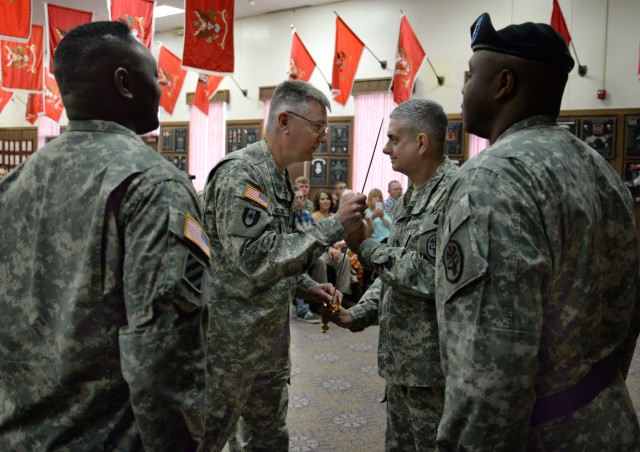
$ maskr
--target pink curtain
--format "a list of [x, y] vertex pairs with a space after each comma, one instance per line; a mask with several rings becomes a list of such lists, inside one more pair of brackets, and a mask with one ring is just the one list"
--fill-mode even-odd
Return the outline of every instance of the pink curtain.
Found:
[[45, 145], [45, 141], [47, 137], [56, 137], [60, 135], [60, 130], [59, 123], [48, 117], [43, 115], [38, 117], [37, 132], [37, 149], [41, 148]]
[[373, 188], [379, 188], [386, 198], [388, 183], [392, 180], [398, 180], [406, 191], [408, 182], [407, 177], [403, 174], [393, 171], [388, 157], [381, 152], [387, 141], [387, 132], [389, 120], [389, 115], [395, 107], [392, 93], [379, 93], [375, 94], [367, 94], [355, 95], [354, 144], [352, 163], [353, 165], [351, 189], [357, 192], [363, 191], [363, 186], [382, 119], [384, 121], [364, 190], [365, 195]]
[[470, 134], [469, 135], [469, 160], [481, 152], [489, 146], [489, 140]]
[[189, 138], [189, 173], [197, 177], [192, 181], [197, 192], [203, 191], [209, 171], [224, 155], [225, 141], [226, 103], [211, 103], [209, 106], [209, 115], [203, 114], [197, 107], [191, 106], [190, 111]]
[[270, 105], [271, 100], [269, 99], [268, 99], [264, 101], [263, 120], [263, 137], [266, 131], [268, 116]]

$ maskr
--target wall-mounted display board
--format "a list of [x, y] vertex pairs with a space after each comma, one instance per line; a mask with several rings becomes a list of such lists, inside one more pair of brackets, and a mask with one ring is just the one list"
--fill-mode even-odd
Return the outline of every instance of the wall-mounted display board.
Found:
[[582, 125], [580, 138], [591, 147], [606, 159], [613, 159], [615, 154], [615, 125], [616, 121], [615, 117], [609, 117], [605, 118], [583, 118], [581, 121]]
[[327, 137], [327, 142], [322, 144], [314, 153], [312, 161], [306, 164], [306, 173], [309, 177], [311, 187], [332, 189], [337, 182], [344, 182], [350, 187], [352, 176], [353, 136], [353, 117], [337, 117], [328, 119], [328, 123], [330, 127]]
[[28, 158], [36, 149], [37, 143], [37, 127], [30, 127], [28, 128], [10, 128], [0, 129], [0, 165], [6, 166], [10, 170], [17, 166]]
[[640, 116], [627, 116], [625, 124], [625, 157], [630, 158], [640, 158]]
[[464, 150], [463, 146], [464, 142], [464, 138], [463, 125], [461, 121], [449, 121], [445, 138], [445, 147], [444, 151], [447, 156], [457, 159], [462, 158], [464, 154]]
[[[161, 156], [183, 171], [188, 172], [188, 142], [189, 128], [188, 123], [168, 123], [166, 124], [161, 124], [158, 150]], [[145, 137], [147, 142], [150, 137]]]
[[576, 118], [559, 118], [558, 121], [558, 125], [566, 129], [574, 135], [579, 137], [579, 132], [578, 128], [579, 120]]
[[228, 121], [226, 132], [227, 142], [226, 153], [234, 152], [243, 148], [262, 139], [263, 121], [261, 120], [251, 120], [247, 121]]

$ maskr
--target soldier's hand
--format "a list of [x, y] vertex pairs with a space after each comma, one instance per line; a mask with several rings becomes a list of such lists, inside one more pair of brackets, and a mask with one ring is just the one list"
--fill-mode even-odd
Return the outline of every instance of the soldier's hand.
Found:
[[318, 284], [311, 289], [309, 295], [309, 301], [318, 304], [322, 305], [334, 303], [334, 304], [341, 303], [343, 297], [342, 293], [334, 288], [333, 284], [329, 283], [324, 283], [322, 284]]
[[349, 248], [352, 252], [357, 253], [358, 250], [362, 242], [372, 236], [372, 230], [369, 221], [366, 220], [361, 222], [361, 225], [349, 233], [345, 237], [345, 242]]
[[347, 234], [354, 230], [362, 224], [363, 212], [367, 209], [366, 196], [361, 194], [358, 194], [348, 201], [342, 204], [335, 215], [342, 225]]
[[353, 319], [350, 313], [344, 307], [340, 307], [339, 311], [335, 313], [330, 313], [327, 309], [323, 308], [321, 312], [322, 320], [323, 323], [327, 322], [331, 322], [342, 328], [348, 329], [352, 326]]

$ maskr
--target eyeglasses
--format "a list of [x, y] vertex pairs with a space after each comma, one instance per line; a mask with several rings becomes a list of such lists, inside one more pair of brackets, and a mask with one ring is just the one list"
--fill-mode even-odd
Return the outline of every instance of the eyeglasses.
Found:
[[329, 125], [326, 125], [320, 124], [310, 120], [303, 116], [298, 114], [291, 111], [286, 111], [287, 113], [305, 120], [317, 127], [315, 129], [316, 133], [328, 134], [329, 129]]

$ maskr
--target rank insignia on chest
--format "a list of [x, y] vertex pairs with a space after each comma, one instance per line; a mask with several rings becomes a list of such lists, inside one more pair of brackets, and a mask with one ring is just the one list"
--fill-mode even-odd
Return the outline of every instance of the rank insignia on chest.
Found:
[[461, 279], [463, 267], [463, 254], [460, 245], [456, 242], [452, 240], [445, 247], [443, 255], [443, 261], [445, 269], [445, 274], [448, 282], [455, 283]]
[[258, 223], [261, 213], [262, 212], [249, 208], [245, 208], [242, 216], [243, 222], [247, 227], [251, 227], [256, 224]]
[[269, 204], [269, 198], [263, 193], [261, 191], [250, 185], [248, 185], [243, 196], [253, 201], [263, 207], [267, 208]]

